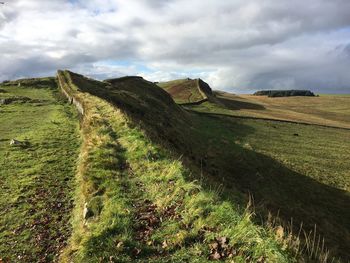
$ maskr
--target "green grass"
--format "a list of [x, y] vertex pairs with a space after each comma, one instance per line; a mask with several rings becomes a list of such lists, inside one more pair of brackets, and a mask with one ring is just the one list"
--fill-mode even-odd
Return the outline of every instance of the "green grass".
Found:
[[[214, 193], [217, 200], [236, 206], [247, 202], [249, 194], [253, 195], [256, 203], [255, 211], [260, 215], [255, 219], [258, 224], [269, 224], [267, 218], [270, 212], [273, 218], [279, 217], [280, 222], [284, 227], [284, 237], [288, 239], [289, 231], [294, 234], [293, 239], [306, 241], [298, 246], [288, 242], [287, 247], [312, 259], [325, 262], [329, 252], [317, 253], [310, 248], [312, 243], [319, 248], [323, 237], [331, 256], [348, 257], [349, 205], [349, 194], [343, 190], [348, 188], [347, 165], [340, 162], [347, 155], [348, 143], [343, 144], [349, 134], [347, 130], [262, 120], [236, 119], [215, 114], [186, 112], [178, 108], [162, 93], [157, 91], [154, 85], [141, 79], [120, 79], [107, 86], [95, 88], [93, 82], [72, 73], [74, 83], [83, 91], [87, 91], [107, 100], [120, 109], [131, 119], [130, 123], [138, 123], [148, 138], [166, 148], [171, 149], [176, 158], [180, 158], [191, 172], [186, 178], [196, 179], [209, 197], [213, 189], [222, 189]], [[218, 107], [211, 103], [214, 111], [231, 110], [223, 106]], [[255, 107], [257, 106], [241, 102], [240, 107]], [[299, 235], [296, 231], [303, 222], [303, 229]], [[329, 156], [333, 160], [325, 161], [321, 156]], [[315, 235], [315, 240], [310, 240], [310, 233]], [[130, 146], [123, 146], [126, 152]], [[200, 107], [191, 107], [199, 111]], [[334, 135], [334, 139], [325, 139]], [[269, 226], [264, 231], [271, 231]], [[155, 189], [161, 189], [159, 184]], [[332, 167], [329, 163], [336, 163]], [[316, 224], [317, 234], [314, 230]]]
[[[14, 103], [7, 105], [0, 105], [0, 217], [0, 258], [6, 262], [19, 262], [50, 261], [57, 259], [57, 255], [65, 245], [71, 230], [69, 221], [72, 204], [72, 189], [74, 189], [74, 173], [79, 144], [76, 113], [72, 107], [59, 101], [56, 91], [52, 85], [39, 85], [40, 89], [36, 88], [38, 83], [32, 83], [33, 87], [1, 86], [7, 93], [0, 93], [0, 97], [23, 96], [38, 100], [34, 103], [30, 102], [24, 103]], [[10, 146], [10, 139], [27, 140], [30, 144], [24, 147], [16, 146]]]
[[[229, 201], [222, 200], [216, 191], [203, 189], [198, 181], [193, 181], [193, 175], [174, 154], [148, 138], [147, 133], [140, 128], [130, 116], [103, 100], [85, 93], [76, 91], [88, 86], [91, 92], [92, 85], [73, 87], [75, 94], [85, 104], [85, 113], [82, 129], [84, 139], [78, 171], [78, 191], [76, 196], [72, 239], [62, 258], [63, 261], [86, 262], [106, 261], [127, 262], [207, 262], [210, 255], [210, 244], [217, 238], [223, 236], [229, 238], [228, 248], [232, 249], [235, 262], [257, 261], [267, 259], [271, 262], [293, 262], [294, 258], [287, 247], [277, 240], [272, 229], [256, 226], [252, 221], [251, 212]], [[109, 88], [112, 93], [110, 99], [116, 100], [124, 93], [123, 88], [115, 90]], [[70, 85], [87, 82], [76, 75], [72, 74]], [[84, 203], [94, 215], [83, 219]], [[124, 105], [123, 110], [135, 108]], [[102, 96], [106, 95], [101, 90], [96, 92]], [[130, 85], [127, 90], [132, 90], [134, 86]], [[139, 85], [144, 85], [140, 79]], [[145, 105], [147, 100], [139, 105]]]
[[[247, 125], [255, 129], [253, 133], [244, 135], [238, 143], [244, 144], [248, 143], [257, 152], [267, 155], [280, 162], [290, 169], [307, 176], [311, 177], [324, 184], [343, 190], [350, 191], [350, 163], [345, 161], [346, 157], [350, 155], [350, 131], [330, 128], [317, 127], [301, 125], [266, 122], [248, 120], [242, 122]], [[298, 134], [297, 138], [294, 134]]]
[[[350, 130], [263, 120], [233, 118], [229, 116], [216, 115], [226, 109], [209, 104], [191, 107], [199, 112], [192, 123], [196, 128], [198, 143], [194, 145], [196, 153], [205, 153], [200, 157], [211, 180], [226, 186], [225, 192], [229, 196], [235, 195], [231, 188], [249, 192], [254, 196], [261, 214], [265, 214], [266, 209], [275, 215], [279, 215], [287, 226], [289, 220], [293, 220], [295, 230], [302, 224], [305, 231], [312, 231], [316, 223], [318, 234], [325, 238], [328, 247], [334, 255], [342, 255], [345, 259], [349, 258], [350, 230], [350, 183], [350, 163], [345, 161], [350, 154]], [[208, 106], [212, 107], [213, 114], [208, 113]], [[200, 142], [205, 140], [206, 144], [201, 146]]]
[[[204, 186], [209, 189], [221, 185], [225, 186], [222, 196], [235, 204], [244, 202], [238, 193], [252, 194], [258, 204], [257, 210], [263, 219], [270, 212], [280, 216], [286, 226], [292, 219], [294, 229], [298, 229], [303, 222], [305, 232], [312, 231], [317, 223], [317, 234], [325, 238], [327, 246], [332, 250], [332, 255], [340, 255], [348, 257], [349, 218], [349, 196], [347, 192], [349, 186], [348, 163], [344, 161], [349, 153], [349, 131], [340, 129], [261, 120], [240, 119], [220, 116], [216, 113], [232, 114], [234, 106], [238, 109], [263, 111], [264, 107], [248, 101], [230, 102], [219, 100], [218, 104], [207, 102], [190, 108], [200, 112], [204, 106], [203, 114], [182, 113], [168, 108], [176, 108], [169, 102], [165, 108], [162, 104], [163, 98], [145, 105], [145, 95], [141, 95], [134, 88], [132, 96], [137, 97], [138, 103], [122, 107], [135, 122], [140, 122], [142, 126], [152, 138], [163, 143], [167, 141], [174, 150], [183, 155], [191, 170], [204, 175]], [[131, 92], [133, 86], [143, 86], [141, 82], [120, 82], [115, 90], [110, 89], [101, 96], [119, 106], [129, 101], [126, 96], [119, 95], [126, 85]], [[212, 114], [208, 114], [207, 106], [211, 108]], [[318, 102], [317, 107], [321, 107], [322, 102]], [[328, 100], [324, 105], [331, 105]], [[307, 105], [310, 110], [313, 105]]]
[[[60, 71], [59, 76], [64, 87], [84, 108], [84, 115], [80, 123], [82, 142], [78, 163], [76, 168], [77, 148], [79, 143], [76, 127], [77, 118], [71, 106], [60, 103], [56, 97], [52, 78], [46, 79], [39, 89], [30, 88], [36, 80], [21, 81], [21, 87], [1, 86], [6, 92], [0, 92], [1, 97], [23, 96], [35, 99], [26, 103], [18, 101], [8, 105], [1, 105], [0, 126], [1, 187], [0, 254], [5, 260], [29, 262], [38, 259], [49, 260], [59, 258], [63, 262], [207, 262], [214, 256], [223, 236], [223, 259], [230, 262], [329, 262], [333, 256], [341, 256], [345, 262], [349, 257], [350, 229], [349, 163], [344, 161], [350, 154], [350, 130], [267, 120], [245, 119], [238, 116], [277, 118], [315, 123], [345, 127], [347, 123], [347, 109], [341, 111], [346, 99], [340, 98], [339, 105], [331, 107], [331, 98], [318, 102], [314, 109], [310, 104], [298, 111], [301, 101], [257, 102], [250, 99], [219, 94], [216, 98], [197, 106], [183, 108], [175, 104], [168, 93], [142, 78], [129, 77], [98, 82], [67, 71]], [[21, 140], [27, 139], [30, 143], [28, 148], [9, 147], [11, 137]], [[75, 208], [70, 216], [73, 199]], [[329, 112], [323, 118], [321, 112]], [[75, 172], [76, 184], [72, 179]], [[326, 247], [322, 249], [324, 238]]]

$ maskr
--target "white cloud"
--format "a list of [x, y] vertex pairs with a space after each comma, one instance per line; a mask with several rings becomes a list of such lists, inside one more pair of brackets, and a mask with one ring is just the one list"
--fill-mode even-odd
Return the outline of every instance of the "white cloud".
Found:
[[[350, 92], [350, 81], [348, 70], [350, 63], [350, 2], [346, 0], [311, 0], [307, 1], [239, 0], [224, 1], [210, 0], [168, 0], [164, 1], [148, 0], [72, 0], [68, 1], [58, 0], [10, 0], [0, 8], [0, 80], [19, 77], [52, 74], [58, 68], [69, 68], [98, 78], [136, 74], [141, 75], [153, 81], [182, 77], [200, 77], [207, 81], [216, 89], [224, 89], [239, 92], [245, 92], [263, 88], [307, 88], [323, 92]], [[110, 63], [110, 61], [128, 61], [127, 66]]]

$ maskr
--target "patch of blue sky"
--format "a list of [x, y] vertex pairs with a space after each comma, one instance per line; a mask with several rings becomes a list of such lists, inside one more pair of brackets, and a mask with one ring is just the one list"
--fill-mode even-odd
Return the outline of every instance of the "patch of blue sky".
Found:
[[77, 4], [79, 4], [80, 1], [78, 0], [68, 0], [68, 2], [74, 5]]
[[101, 61], [98, 63], [104, 65], [108, 66], [127, 67], [131, 67], [135, 69], [136, 71], [141, 72], [150, 73], [155, 71], [151, 69], [141, 62], [137, 62], [128, 60], [103, 60], [105, 61]]
[[92, 5], [92, 4], [87, 2], [84, 0], [67, 0], [68, 2], [69, 3], [75, 6], [86, 8], [92, 15], [97, 16], [106, 13], [116, 12], [117, 10], [116, 6], [112, 6], [112, 4], [110, 7], [107, 5], [100, 6], [96, 5]]

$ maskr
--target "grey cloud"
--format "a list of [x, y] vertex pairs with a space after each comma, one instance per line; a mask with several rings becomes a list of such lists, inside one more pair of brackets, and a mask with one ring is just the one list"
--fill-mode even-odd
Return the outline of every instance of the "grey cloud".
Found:
[[[28, 76], [49, 73], [60, 67], [75, 69], [97, 77], [126, 74], [128, 69], [133, 74], [144, 74], [153, 80], [171, 78], [176, 76], [197, 75], [208, 80], [214, 88], [242, 92], [265, 88], [309, 88], [324, 92], [350, 92], [350, 81], [347, 70], [350, 65], [350, 2], [346, 0], [304, 0], [286, 1], [234, 0], [228, 1], [206, 0], [129, 1], [119, 0], [54, 1], [15, 0], [3, 11], [7, 21], [0, 20], [0, 44], [1, 52], [0, 79], [23, 75]], [[117, 68], [104, 61], [139, 61], [153, 72], [138, 72], [136, 67]]]
[[350, 44], [347, 44], [344, 48], [344, 50], [343, 51], [346, 57], [350, 58]]

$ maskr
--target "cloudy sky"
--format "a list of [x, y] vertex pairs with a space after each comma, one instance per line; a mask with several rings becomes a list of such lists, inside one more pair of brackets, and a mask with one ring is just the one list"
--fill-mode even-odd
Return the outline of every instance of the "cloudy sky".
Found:
[[200, 77], [209, 83], [213, 88], [240, 93], [246, 93], [258, 89], [283, 89], [287, 88], [310, 89], [317, 92], [328, 93], [350, 93], [350, 0], [344, 0], [198, 0], [18, 0], [4, 0], [5, 4], [0, 6], [0, 80], [37, 76], [53, 75], [57, 69], [69, 69], [93, 77], [101, 79], [126, 75], [140, 75], [152, 81], [160, 81], [184, 77]]

